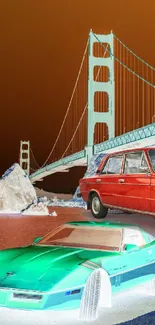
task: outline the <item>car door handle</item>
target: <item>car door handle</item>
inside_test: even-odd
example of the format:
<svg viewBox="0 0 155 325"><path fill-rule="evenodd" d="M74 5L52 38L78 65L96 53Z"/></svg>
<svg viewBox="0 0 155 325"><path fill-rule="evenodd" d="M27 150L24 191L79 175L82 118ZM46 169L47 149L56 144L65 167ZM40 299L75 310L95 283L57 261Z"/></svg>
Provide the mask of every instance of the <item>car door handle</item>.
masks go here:
<svg viewBox="0 0 155 325"><path fill-rule="evenodd" d="M119 268L112 269L115 271L117 271L118 269L118 271L128 266L126 265L122 265L124 266L120 266Z"/></svg>
<svg viewBox="0 0 155 325"><path fill-rule="evenodd" d="M101 182L101 179L97 179L96 182L99 183Z"/></svg>
<svg viewBox="0 0 155 325"><path fill-rule="evenodd" d="M124 183L124 179L119 179L118 182L120 183Z"/></svg>

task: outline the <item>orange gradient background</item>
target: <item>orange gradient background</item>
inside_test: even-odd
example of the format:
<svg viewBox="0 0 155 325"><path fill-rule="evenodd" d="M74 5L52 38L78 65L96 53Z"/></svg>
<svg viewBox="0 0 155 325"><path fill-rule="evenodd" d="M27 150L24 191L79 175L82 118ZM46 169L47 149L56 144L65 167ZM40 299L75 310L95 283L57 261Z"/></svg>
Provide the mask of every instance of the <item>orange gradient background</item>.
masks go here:
<svg viewBox="0 0 155 325"><path fill-rule="evenodd" d="M1 158L0 163L0 173L2 173L18 159L20 139L29 139L36 158L40 165L45 161L51 149L57 135L67 108L77 75L90 29L97 33L106 33L112 30L128 46L151 65L155 65L155 0L145 0L113 0L109 1L99 0L11 0L0 0L0 108L1 112L0 143ZM45 182L46 188L53 190L55 183L59 191L61 180L61 175L49 177ZM71 177L73 181L69 186L70 191L74 183L73 179L75 172L71 171ZM64 180L69 176L63 175Z"/></svg>

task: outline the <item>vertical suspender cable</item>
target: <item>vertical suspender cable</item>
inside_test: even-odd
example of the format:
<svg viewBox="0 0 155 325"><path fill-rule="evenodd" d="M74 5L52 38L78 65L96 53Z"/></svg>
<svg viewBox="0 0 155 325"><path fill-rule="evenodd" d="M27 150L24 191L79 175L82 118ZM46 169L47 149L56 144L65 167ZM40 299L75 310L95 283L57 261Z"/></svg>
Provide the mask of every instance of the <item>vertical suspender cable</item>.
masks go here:
<svg viewBox="0 0 155 325"><path fill-rule="evenodd" d="M122 66L120 63L120 87L119 85L120 89L120 119L119 117L120 125L120 129L119 133L122 134L122 116L123 112L122 107ZM120 61L122 61L122 46L120 43Z"/></svg>
<svg viewBox="0 0 155 325"><path fill-rule="evenodd" d="M153 90L151 86L151 97L150 95L151 99L151 121L153 124ZM153 83L153 72L151 69L151 83Z"/></svg>
<svg viewBox="0 0 155 325"><path fill-rule="evenodd" d="M150 115L151 105L149 110L150 95L150 86L148 85L146 85L146 104L145 102L146 106L145 108L146 110L146 115L147 119L146 124L149 124L150 122ZM149 70L147 66L146 68L146 72L147 80L149 80Z"/></svg>
<svg viewBox="0 0 155 325"><path fill-rule="evenodd" d="M122 80L123 90L123 133L125 133L126 121L126 108L125 99L126 95L125 97L126 91L126 79L125 74L126 70L123 66L123 76ZM123 63L125 60L125 52L126 50L123 46Z"/></svg>
<svg viewBox="0 0 155 325"><path fill-rule="evenodd" d="M133 75L133 129L137 128L136 127L136 122L135 124L136 119L135 116L136 112L135 107L136 107L135 102L135 85L136 87L135 82L135 75ZM133 66L134 72L136 67L135 64L135 57L133 57Z"/></svg>
<svg viewBox="0 0 155 325"><path fill-rule="evenodd" d="M94 140L95 140L95 143L99 143L99 136L100 126L98 122L96 126L95 125L96 136ZM99 92L97 92L95 99L95 103L97 112L99 112L100 107ZM98 80L96 78L96 82L97 81L100 81L101 77L102 70L101 72L101 70L98 66ZM97 54L98 58L100 56L100 52L99 43L97 43ZM96 72L97 74L97 71Z"/></svg>
<svg viewBox="0 0 155 325"><path fill-rule="evenodd" d="M137 88L138 96L137 97L138 101L137 99L138 112L137 127L138 128L139 128L140 120L140 109L139 105L140 107L139 103L140 105L139 100L139 92L140 88L139 85L140 79L138 78L137 82L137 86L138 90ZM138 74L139 72L139 59L138 61Z"/></svg>
<svg viewBox="0 0 155 325"><path fill-rule="evenodd" d="M116 71L116 75L115 79L116 81L116 85L115 89L116 93L115 97L116 99L115 98L116 106L115 112L116 124L116 135L120 134L119 133L118 121L119 111L119 105L118 90L118 86L119 88L118 82L119 68L118 64L120 64L116 61L115 60ZM118 43L116 40L116 47L115 45L116 52L116 56L118 56Z"/></svg>
<svg viewBox="0 0 155 325"><path fill-rule="evenodd" d="M142 126L144 126L145 112L144 113L145 108L144 103L145 99L144 86L144 81L142 81ZM144 76L144 68L142 65L142 71Z"/></svg>

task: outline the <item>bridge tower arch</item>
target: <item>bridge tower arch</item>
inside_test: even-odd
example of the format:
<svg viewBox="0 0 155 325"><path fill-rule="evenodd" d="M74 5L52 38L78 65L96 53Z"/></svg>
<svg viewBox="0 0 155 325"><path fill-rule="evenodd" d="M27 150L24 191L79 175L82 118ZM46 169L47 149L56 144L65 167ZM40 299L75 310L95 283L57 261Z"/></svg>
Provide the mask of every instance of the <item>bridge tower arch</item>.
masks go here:
<svg viewBox="0 0 155 325"><path fill-rule="evenodd" d="M87 129L87 145L86 149L87 159L88 164L94 152L93 147L94 149L94 141L95 123L106 123L108 128L108 139L115 137L115 101L114 94L115 96L114 79L114 37L112 32L107 35L99 35L95 34L90 30L89 39L89 50L88 73L88 117L87 124L88 122ZM108 95L108 112L96 112L94 109L95 96L95 92L106 92ZM99 82L94 80L94 66L103 67L108 67L109 71L109 80L106 82ZM93 49L94 43L98 43L96 42L104 44L109 44L110 48L108 47L110 54L108 57L95 57L93 54Z"/></svg>
<svg viewBox="0 0 155 325"><path fill-rule="evenodd" d="M29 139L28 141L22 141L21 139L20 144L20 157L19 161L20 167L24 170L28 177L30 174L30 143Z"/></svg>

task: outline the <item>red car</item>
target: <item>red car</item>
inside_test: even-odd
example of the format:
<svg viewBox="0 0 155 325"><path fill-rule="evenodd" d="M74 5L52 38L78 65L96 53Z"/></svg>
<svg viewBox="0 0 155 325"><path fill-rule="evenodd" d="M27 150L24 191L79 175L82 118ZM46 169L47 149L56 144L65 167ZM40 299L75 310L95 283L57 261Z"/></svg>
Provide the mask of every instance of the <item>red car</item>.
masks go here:
<svg viewBox="0 0 155 325"><path fill-rule="evenodd" d="M150 147L148 148L139 148L105 155L100 164L96 172L93 176L80 179L80 195L87 203L87 208L90 209L95 218L102 218L106 217L109 208L124 210L128 211L155 215L155 147Z"/></svg>

